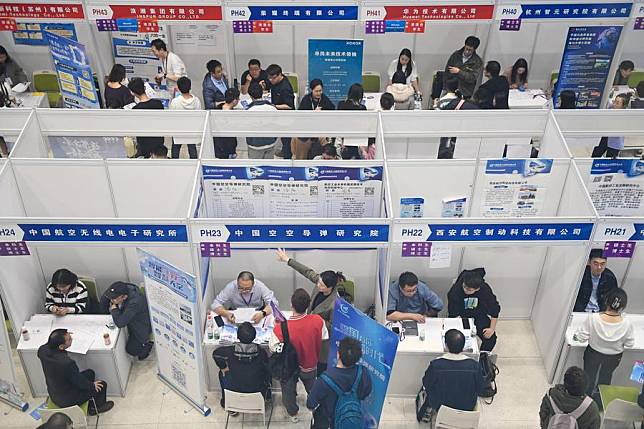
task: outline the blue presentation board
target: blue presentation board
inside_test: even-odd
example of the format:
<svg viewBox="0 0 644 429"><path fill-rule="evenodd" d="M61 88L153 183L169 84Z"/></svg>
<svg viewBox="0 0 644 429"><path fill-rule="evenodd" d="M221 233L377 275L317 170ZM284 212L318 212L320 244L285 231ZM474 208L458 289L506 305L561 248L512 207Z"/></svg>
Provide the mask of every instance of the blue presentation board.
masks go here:
<svg viewBox="0 0 644 429"><path fill-rule="evenodd" d="M562 91L571 90L577 94L577 108L588 109L599 109L606 81L609 77L609 73L612 61L622 30L622 26L585 26L583 27L570 27L568 33L552 104L557 105L557 101Z"/></svg>
<svg viewBox="0 0 644 429"><path fill-rule="evenodd" d="M17 30L12 33L15 45L47 46L47 42L45 32L53 33L71 40L77 41L77 36L75 26L73 23L48 23L26 22L19 22L17 25Z"/></svg>
<svg viewBox="0 0 644 429"><path fill-rule="evenodd" d="M335 103L345 99L350 86L355 83L362 83L363 40L310 39L308 46L308 81L317 78L322 80L325 94Z"/></svg>

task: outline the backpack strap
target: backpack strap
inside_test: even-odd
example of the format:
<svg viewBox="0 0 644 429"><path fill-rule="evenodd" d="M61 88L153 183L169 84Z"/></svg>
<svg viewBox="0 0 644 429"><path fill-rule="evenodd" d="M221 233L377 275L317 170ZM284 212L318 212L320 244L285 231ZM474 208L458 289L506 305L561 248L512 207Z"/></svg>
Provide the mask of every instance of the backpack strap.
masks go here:
<svg viewBox="0 0 644 429"><path fill-rule="evenodd" d="M552 398L549 393L547 395L550 402L552 408L555 414L564 414L557 406Z"/></svg>
<svg viewBox="0 0 644 429"><path fill-rule="evenodd" d="M583 415L593 401L589 396L585 396L584 400L582 402L576 409L569 413L569 415L576 419L577 419Z"/></svg>
<svg viewBox="0 0 644 429"><path fill-rule="evenodd" d="M464 98L463 100L462 98L457 105L454 110L460 110L460 109L465 102Z"/></svg>
<svg viewBox="0 0 644 429"><path fill-rule="evenodd" d="M362 373L362 366L358 365L357 370L356 377L353 384L351 388L351 392L352 394L356 394L358 389L358 386L360 382Z"/></svg>
<svg viewBox="0 0 644 429"><path fill-rule="evenodd" d="M287 322L285 321L281 322L280 323L281 329L284 341L283 342L284 346L285 345L290 343L290 339L288 329Z"/></svg>
<svg viewBox="0 0 644 429"><path fill-rule="evenodd" d="M320 377L334 392L338 397L338 398L344 393L336 383L325 373L322 373Z"/></svg>

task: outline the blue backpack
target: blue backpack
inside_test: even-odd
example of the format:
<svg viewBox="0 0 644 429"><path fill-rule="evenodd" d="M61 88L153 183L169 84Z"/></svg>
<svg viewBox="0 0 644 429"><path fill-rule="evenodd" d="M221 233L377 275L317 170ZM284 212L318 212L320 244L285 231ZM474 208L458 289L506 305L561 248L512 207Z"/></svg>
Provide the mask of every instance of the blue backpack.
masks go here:
<svg viewBox="0 0 644 429"><path fill-rule="evenodd" d="M361 408L361 403L358 397L357 391L361 379L362 371L362 367L358 366L355 380L350 390L345 392L325 373L320 376L326 383L337 395L337 400L335 408L334 429L354 429L363 427L363 416Z"/></svg>

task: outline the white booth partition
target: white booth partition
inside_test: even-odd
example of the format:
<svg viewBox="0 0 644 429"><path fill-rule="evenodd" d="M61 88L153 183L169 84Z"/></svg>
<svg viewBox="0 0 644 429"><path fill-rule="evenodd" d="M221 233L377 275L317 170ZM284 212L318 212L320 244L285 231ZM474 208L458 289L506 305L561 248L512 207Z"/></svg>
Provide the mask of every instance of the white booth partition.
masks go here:
<svg viewBox="0 0 644 429"><path fill-rule="evenodd" d="M554 118L548 110L536 111L466 111L452 112L446 111L400 112L383 112L381 116L387 159L431 159L452 157L458 159L499 158L506 156L510 158L528 158L537 153L540 157L553 158L566 158L570 156Z"/></svg>
<svg viewBox="0 0 644 429"><path fill-rule="evenodd" d="M31 116L34 115L31 109L0 109L0 159L6 158L8 155L5 151L5 144L7 152L11 152L20 134L31 119Z"/></svg>
<svg viewBox="0 0 644 429"><path fill-rule="evenodd" d="M171 111L127 110L114 109L106 110L74 110L74 114L62 109L36 109L34 115L27 123L19 141L21 148L12 155L17 158L97 159L118 158L124 159L135 155L135 138L152 136L163 137L169 153L173 140L197 145L197 150L200 150L207 119L207 111Z"/></svg>

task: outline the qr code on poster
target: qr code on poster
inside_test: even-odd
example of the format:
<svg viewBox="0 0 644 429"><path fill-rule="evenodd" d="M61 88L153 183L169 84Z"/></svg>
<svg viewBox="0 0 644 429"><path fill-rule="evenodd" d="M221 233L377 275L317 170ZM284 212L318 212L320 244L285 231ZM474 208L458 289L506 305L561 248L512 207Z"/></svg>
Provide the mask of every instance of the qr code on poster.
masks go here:
<svg viewBox="0 0 644 429"><path fill-rule="evenodd" d="M253 185L252 188L253 195L264 195L265 192L264 187L263 185Z"/></svg>
<svg viewBox="0 0 644 429"><path fill-rule="evenodd" d="M365 187L365 196L373 196L375 192L375 188L373 187Z"/></svg>
<svg viewBox="0 0 644 429"><path fill-rule="evenodd" d="M310 189L310 196L313 196L318 195L318 186L311 186Z"/></svg>
<svg viewBox="0 0 644 429"><path fill-rule="evenodd" d="M183 387L186 387L186 377L184 372L180 369L173 365L172 368L172 377L177 383Z"/></svg>

